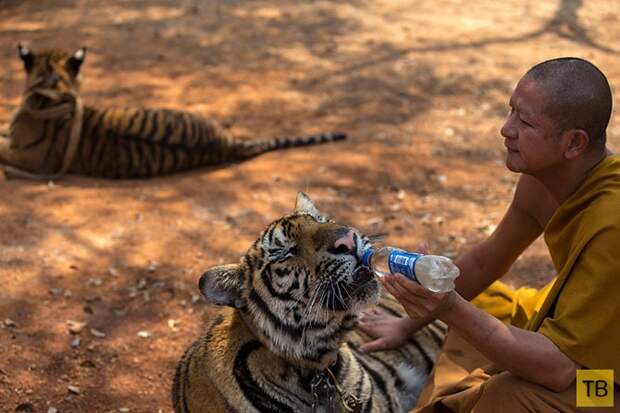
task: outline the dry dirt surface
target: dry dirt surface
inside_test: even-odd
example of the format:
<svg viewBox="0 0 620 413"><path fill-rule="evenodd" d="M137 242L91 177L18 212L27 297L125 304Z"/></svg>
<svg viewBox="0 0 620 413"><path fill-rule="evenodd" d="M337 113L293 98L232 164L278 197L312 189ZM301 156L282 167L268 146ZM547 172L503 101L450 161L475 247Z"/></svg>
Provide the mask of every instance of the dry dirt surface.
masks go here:
<svg viewBox="0 0 620 413"><path fill-rule="evenodd" d="M52 46L72 50L84 45L89 49L82 72L84 101L90 105L171 107L210 115L244 136L271 136L337 130L349 133L346 142L271 153L240 164L203 169L150 180L114 181L73 176L50 184L0 179L0 412L170 412L169 391L175 365L185 348L197 337L213 312L197 293L197 278L208 266L237 261L268 222L291 210L297 191L304 190L333 218L373 234L384 233L388 243L411 249L425 240L432 252L455 256L490 233L505 210L518 177L505 169L503 140L499 134L513 85L531 65L548 58L571 54L591 59L607 74L613 87L620 87L620 2L600 0L524 1L520 0L324 1L258 1L0 0L0 124L8 123L11 111L18 105L24 76L15 43L26 40L34 50ZM516 262L506 279L513 285L543 285L554 272L541 239ZM608 128L611 149L620 149L619 111Z"/></svg>

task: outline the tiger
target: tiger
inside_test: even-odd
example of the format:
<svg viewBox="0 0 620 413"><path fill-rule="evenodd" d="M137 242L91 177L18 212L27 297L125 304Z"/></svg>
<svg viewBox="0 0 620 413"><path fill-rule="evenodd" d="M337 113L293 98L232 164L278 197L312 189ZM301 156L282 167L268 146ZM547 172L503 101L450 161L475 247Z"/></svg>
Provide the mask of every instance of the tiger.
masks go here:
<svg viewBox="0 0 620 413"><path fill-rule="evenodd" d="M373 244L373 239L348 226L338 224L321 214L309 196L301 192L297 195L294 211L274 221L262 232L238 263L213 266L201 275L197 286L208 303L221 306L207 324L204 334L187 348L177 365L172 382L172 404L176 413L227 412L251 413L262 412L335 412L405 412L412 408L433 366L446 334L446 325L439 321L434 321L412 335L406 344L397 349L370 354L363 353L359 347L371 339L357 327L361 313L376 304L375 310L388 312L399 317L406 316L403 307L381 287L371 270L361 264L362 252Z"/></svg>
<svg viewBox="0 0 620 413"><path fill-rule="evenodd" d="M7 136L0 138L0 163L6 165L7 175L36 179L57 179L68 173L95 176L114 179L151 177L208 165L219 165L242 161L270 151L336 141L346 139L346 134L340 132L324 133L302 137L288 137L265 139L245 139L234 136L215 120L186 111L150 108L105 108L83 105L79 94L80 68L86 57L86 47L80 48L71 55L59 49L50 49L35 53L29 47L19 44L18 49L26 74L25 88L19 108L13 114Z"/></svg>

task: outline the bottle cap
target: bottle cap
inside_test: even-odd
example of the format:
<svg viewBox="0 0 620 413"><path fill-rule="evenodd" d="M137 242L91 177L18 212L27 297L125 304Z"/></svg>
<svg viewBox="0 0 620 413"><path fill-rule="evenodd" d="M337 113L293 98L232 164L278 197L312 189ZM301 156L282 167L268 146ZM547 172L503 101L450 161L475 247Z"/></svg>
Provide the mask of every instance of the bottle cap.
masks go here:
<svg viewBox="0 0 620 413"><path fill-rule="evenodd" d="M370 258L373 254L374 253L374 249L370 248L368 248L364 250L362 254L362 265L367 266L365 267L370 267Z"/></svg>

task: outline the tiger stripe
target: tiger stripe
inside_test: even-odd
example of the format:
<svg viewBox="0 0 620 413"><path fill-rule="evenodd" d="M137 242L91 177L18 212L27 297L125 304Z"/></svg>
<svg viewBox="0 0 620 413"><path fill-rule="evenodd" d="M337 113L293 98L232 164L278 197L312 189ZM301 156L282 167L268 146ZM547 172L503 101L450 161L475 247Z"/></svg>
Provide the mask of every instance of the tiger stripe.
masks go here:
<svg viewBox="0 0 620 413"><path fill-rule="evenodd" d="M70 112L61 112L75 101L73 112L77 112L79 93L78 72L85 55L85 49L71 56L62 51L53 49L34 54L28 49L21 49L26 55L20 55L24 61L27 77L26 86L21 105L12 120L7 144L0 144L0 162L35 176L52 176L67 165L69 173L97 176L116 179L129 178L146 178L204 166L211 166L243 161L270 151L338 141L347 138L344 133L324 133L308 136L292 137L237 139L211 119L187 111L147 108L103 108L79 105L81 117ZM68 162L65 156L68 151L71 132L76 124L80 124L70 142L77 142L77 151ZM38 118L33 114L37 113L57 114L56 119Z"/></svg>
<svg viewBox="0 0 620 413"><path fill-rule="evenodd" d="M359 401L358 412L379 413L408 411L414 404L423 379L428 376L446 330L442 323L435 322L417 332L398 350L369 354L362 353L358 348L370 338L356 328L361 304L379 299L378 307L401 318L406 313L396 300L387 294L379 295L378 284L374 278L358 272L358 258L368 238L354 232L356 251L343 251L333 247L340 238L348 235L352 229L328 221L323 217L298 206L295 212L275 221L264 230L237 264L218 266L206 271L198 285L208 301L224 306L207 331L181 358L174 380L172 402L176 413L225 412L310 412L314 411L344 413L340 396L326 388L320 393L313 393L313 382L324 379Z"/></svg>

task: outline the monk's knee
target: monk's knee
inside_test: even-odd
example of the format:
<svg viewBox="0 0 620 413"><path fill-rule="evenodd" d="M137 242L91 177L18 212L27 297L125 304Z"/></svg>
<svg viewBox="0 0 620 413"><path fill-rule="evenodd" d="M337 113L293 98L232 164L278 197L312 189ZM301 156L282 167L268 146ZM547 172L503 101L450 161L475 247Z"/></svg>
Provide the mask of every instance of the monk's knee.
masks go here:
<svg viewBox="0 0 620 413"><path fill-rule="evenodd" d="M541 411L541 405L545 404L545 399L544 394L550 391L543 387L526 381L515 376L507 371L493 376L483 385L482 393L472 412L480 413L495 412L500 411L504 413Z"/></svg>

